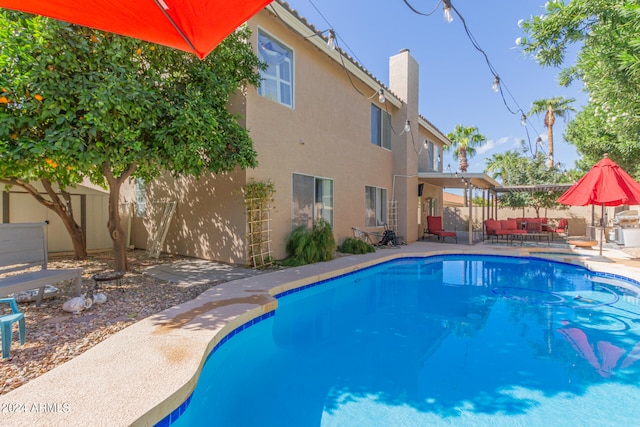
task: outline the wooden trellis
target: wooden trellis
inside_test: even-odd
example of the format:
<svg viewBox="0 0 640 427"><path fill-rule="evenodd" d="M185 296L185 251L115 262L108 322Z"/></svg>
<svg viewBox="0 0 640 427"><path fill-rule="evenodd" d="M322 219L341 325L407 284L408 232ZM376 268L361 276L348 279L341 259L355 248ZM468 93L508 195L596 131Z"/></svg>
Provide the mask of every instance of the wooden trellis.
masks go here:
<svg viewBox="0 0 640 427"><path fill-rule="evenodd" d="M254 268L266 268L272 265L271 243L270 212L270 207L264 198L245 199L248 227L248 232L247 236L249 257Z"/></svg>
<svg viewBox="0 0 640 427"><path fill-rule="evenodd" d="M398 223L397 204L397 200L390 200L388 203L388 227L396 233L398 232Z"/></svg>
<svg viewBox="0 0 640 427"><path fill-rule="evenodd" d="M157 228L151 232L150 239L151 243L148 247L147 252L148 256L154 258L159 258L173 215L175 211L176 203L175 201L164 202L163 210Z"/></svg>

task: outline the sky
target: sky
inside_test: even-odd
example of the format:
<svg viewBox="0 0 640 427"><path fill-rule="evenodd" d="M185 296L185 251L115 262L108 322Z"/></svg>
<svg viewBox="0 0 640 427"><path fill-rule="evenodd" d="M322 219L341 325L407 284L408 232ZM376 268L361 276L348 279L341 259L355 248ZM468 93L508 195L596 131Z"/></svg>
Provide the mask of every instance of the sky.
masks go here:
<svg viewBox="0 0 640 427"><path fill-rule="evenodd" d="M484 172L486 160L494 154L520 148L520 140L530 141L534 150L537 135L542 137L543 152L547 152L547 134L542 115L528 117L527 129L521 123L521 113L513 114L509 111L523 110L527 115L534 100L560 96L577 99L574 108L579 111L589 98L578 82L566 88L558 84L559 68L542 68L532 57L524 54L516 44L516 39L524 35L517 21L544 13L544 0L496 0L492 2L473 0L452 0L452 4L462 16L479 47L484 51L508 92L504 91L509 110L499 93L492 91L493 76L483 54L475 48L467 35L460 19L454 14L453 22L447 24L439 0L407 0L414 9L427 14L436 9L432 16L421 16L415 13L401 0L289 0L288 4L318 30L333 29L337 36L337 44L388 87L389 77L388 66L389 58L406 48L418 63L420 72L419 113L446 135L454 130L455 125L475 126L487 141L469 161L468 172ZM565 119L557 118L554 127L554 160L561 163L563 169L571 169L579 156L574 146L564 140ZM449 164L452 172L458 169L459 161L450 152L445 154L443 162L445 170Z"/></svg>

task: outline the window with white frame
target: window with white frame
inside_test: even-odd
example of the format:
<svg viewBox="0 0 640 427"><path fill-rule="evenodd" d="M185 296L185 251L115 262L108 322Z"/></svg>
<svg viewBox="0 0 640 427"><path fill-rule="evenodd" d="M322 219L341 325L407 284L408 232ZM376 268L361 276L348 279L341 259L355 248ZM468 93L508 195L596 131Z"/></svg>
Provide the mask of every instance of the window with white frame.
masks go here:
<svg viewBox="0 0 640 427"><path fill-rule="evenodd" d="M426 216L436 216L437 212L437 201L430 197L425 199L425 205L424 209L423 209Z"/></svg>
<svg viewBox="0 0 640 427"><path fill-rule="evenodd" d="M422 146L421 151L419 155L419 172L442 172L441 161L442 149L432 141L425 139Z"/></svg>
<svg viewBox="0 0 640 427"><path fill-rule="evenodd" d="M369 186L365 186L365 227L372 227L383 226L387 221L387 189Z"/></svg>
<svg viewBox="0 0 640 427"><path fill-rule="evenodd" d="M333 194L333 180L325 178L299 174L293 174L292 204L293 226L296 227L302 225L308 228L312 227L314 221L323 218L333 227L333 205L334 201Z"/></svg>
<svg viewBox="0 0 640 427"><path fill-rule="evenodd" d="M391 150L391 118L388 112L385 111L373 104L371 104L371 143L390 150Z"/></svg>
<svg viewBox="0 0 640 427"><path fill-rule="evenodd" d="M426 140L425 141L426 150L427 158L427 170L430 171L436 171L436 165L437 165L435 145L432 141Z"/></svg>
<svg viewBox="0 0 640 427"><path fill-rule="evenodd" d="M135 213L136 217L144 217L146 214L146 189L144 180L141 178L135 178L135 192L136 204Z"/></svg>
<svg viewBox="0 0 640 427"><path fill-rule="evenodd" d="M260 71L261 77L261 81L258 91L259 95L266 97L286 106L293 108L293 51L277 41L274 38L260 30L258 33L258 56L261 61L267 64L267 68Z"/></svg>

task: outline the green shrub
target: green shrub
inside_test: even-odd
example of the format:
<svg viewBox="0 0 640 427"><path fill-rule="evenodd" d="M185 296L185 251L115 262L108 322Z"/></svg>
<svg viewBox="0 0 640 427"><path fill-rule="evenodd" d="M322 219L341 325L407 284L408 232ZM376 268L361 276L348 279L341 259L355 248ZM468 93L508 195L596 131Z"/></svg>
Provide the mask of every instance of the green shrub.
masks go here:
<svg viewBox="0 0 640 427"><path fill-rule="evenodd" d="M356 254L363 254L372 252L376 252L374 246L362 240L351 237L347 237L344 241L342 245L337 248L341 253Z"/></svg>
<svg viewBox="0 0 640 427"><path fill-rule="evenodd" d="M331 226L326 220L320 219L314 223L313 229L309 230L302 226L295 228L289 236L286 245L286 250L288 254L288 258L283 260L282 264L288 266L296 266L331 260L334 256L334 251L336 246Z"/></svg>

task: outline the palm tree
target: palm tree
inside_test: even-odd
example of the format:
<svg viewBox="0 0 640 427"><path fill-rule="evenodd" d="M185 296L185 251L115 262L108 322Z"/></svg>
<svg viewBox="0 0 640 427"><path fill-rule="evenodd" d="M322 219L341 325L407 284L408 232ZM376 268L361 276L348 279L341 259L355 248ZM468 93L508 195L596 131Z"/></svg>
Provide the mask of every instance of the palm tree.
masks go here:
<svg viewBox="0 0 640 427"><path fill-rule="evenodd" d="M467 172L468 166L468 158L472 157L476 154L476 149L486 142L486 137L479 132L477 127L465 127L461 124L457 124L454 129L454 132L448 133L447 138L453 143L449 146L445 146L445 150L453 150L454 155L458 157L459 161L459 169L462 173Z"/></svg>
<svg viewBox="0 0 640 427"><path fill-rule="evenodd" d="M547 129L548 139L548 149L547 168L551 169L554 163L553 152L553 124L554 126L556 116L567 119L569 113L577 111L570 105L576 100L574 98L554 97L554 98L534 100L529 115L544 113L544 125Z"/></svg>

